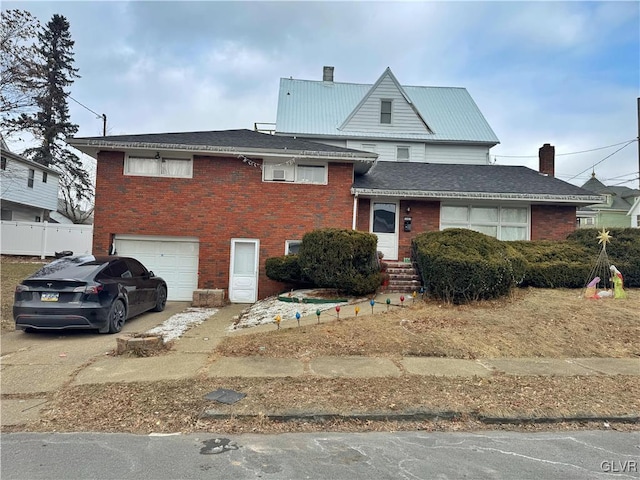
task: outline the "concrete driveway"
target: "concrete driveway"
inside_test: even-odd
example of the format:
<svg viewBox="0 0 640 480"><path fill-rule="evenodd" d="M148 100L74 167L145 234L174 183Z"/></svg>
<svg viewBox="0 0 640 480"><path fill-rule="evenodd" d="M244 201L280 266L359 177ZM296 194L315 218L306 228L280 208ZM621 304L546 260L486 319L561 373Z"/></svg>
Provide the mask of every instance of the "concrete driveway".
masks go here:
<svg viewBox="0 0 640 480"><path fill-rule="evenodd" d="M69 330L63 331L28 333L17 331L3 333L0 340L1 356L0 355L1 389L3 395L21 393L41 393L55 391L72 381L74 374L97 358L113 351L116 345L116 335L100 334L91 330ZM160 324L173 315L182 311L190 306L190 302L168 302L164 312L149 312L129 320L124 325L122 333L142 333Z"/></svg>

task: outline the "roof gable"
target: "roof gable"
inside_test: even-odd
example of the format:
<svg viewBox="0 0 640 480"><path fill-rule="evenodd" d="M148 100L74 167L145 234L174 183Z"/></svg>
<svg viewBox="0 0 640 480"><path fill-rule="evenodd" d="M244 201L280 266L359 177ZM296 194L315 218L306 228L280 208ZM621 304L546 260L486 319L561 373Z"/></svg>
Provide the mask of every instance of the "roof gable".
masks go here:
<svg viewBox="0 0 640 480"><path fill-rule="evenodd" d="M369 125L381 131L392 131L400 127L402 132L433 133L420 113L416 108L412 101L391 71L388 67L337 129L346 131L353 130L357 131L360 125ZM380 124L380 104L381 100L392 100L393 111L392 115L393 123L388 125ZM403 119L398 122L397 117Z"/></svg>
<svg viewBox="0 0 640 480"><path fill-rule="evenodd" d="M361 84L281 78L276 121L276 133L280 135L296 135L314 137L366 137L384 139L397 139L433 142L451 142L481 144L492 146L500 142L466 89L454 87L401 86L396 90L403 100L411 104L430 130L422 126L420 132L404 132L394 131L369 133L340 128L351 115L358 110L358 106L372 89L372 84ZM391 80L393 75L389 70L390 75L383 74L379 80Z"/></svg>

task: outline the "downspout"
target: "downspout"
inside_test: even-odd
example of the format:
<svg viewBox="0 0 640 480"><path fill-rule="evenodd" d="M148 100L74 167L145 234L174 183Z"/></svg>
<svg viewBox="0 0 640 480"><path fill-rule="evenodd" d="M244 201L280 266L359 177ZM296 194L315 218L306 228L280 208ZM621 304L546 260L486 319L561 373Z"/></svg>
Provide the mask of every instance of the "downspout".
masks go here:
<svg viewBox="0 0 640 480"><path fill-rule="evenodd" d="M357 215L358 200L358 196L357 191L354 195L353 211L352 220L352 230L356 230L357 224L356 225Z"/></svg>

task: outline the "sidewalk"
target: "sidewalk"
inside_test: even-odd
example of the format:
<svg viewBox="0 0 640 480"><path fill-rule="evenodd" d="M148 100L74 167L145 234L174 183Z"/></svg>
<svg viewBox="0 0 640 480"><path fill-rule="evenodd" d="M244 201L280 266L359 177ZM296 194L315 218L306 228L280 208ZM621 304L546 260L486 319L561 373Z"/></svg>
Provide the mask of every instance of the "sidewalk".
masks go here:
<svg viewBox="0 0 640 480"><path fill-rule="evenodd" d="M16 350L2 357L2 376L1 425L15 425L37 420L39 410L44 406L48 394L69 386L118 382L148 382L208 377L296 377L301 376L363 378L411 375L457 377L485 377L496 374L530 376L640 375L640 358L500 358L471 360L425 357L404 357L397 362L381 357L315 357L305 362L296 358L273 358L262 356L213 358L211 354L224 336L250 334L275 329L275 323L228 333L228 328L247 305L232 304L224 307L203 323L190 329L174 343L174 348L166 354L148 357L137 357L104 355L106 347L115 348L115 336L93 337L98 346L83 357L75 358L71 352L67 355L57 355L45 338L33 337L41 348ZM386 297L390 298L392 305L400 305L399 294L379 296L374 312L387 310ZM355 314L354 304L342 309L340 317L346 319ZM361 315L371 314L371 307L367 300L359 304ZM300 320L301 325L317 323L316 315L308 315ZM165 318L186 306L182 304L169 308ZM281 324L281 328L297 327L296 320ZM157 322L160 314L155 314L145 322Z"/></svg>

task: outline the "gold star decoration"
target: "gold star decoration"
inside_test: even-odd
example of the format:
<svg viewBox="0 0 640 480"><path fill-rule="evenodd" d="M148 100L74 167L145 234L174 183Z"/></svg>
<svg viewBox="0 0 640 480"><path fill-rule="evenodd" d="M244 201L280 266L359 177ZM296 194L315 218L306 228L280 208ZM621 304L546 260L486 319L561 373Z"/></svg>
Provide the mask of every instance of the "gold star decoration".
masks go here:
<svg viewBox="0 0 640 480"><path fill-rule="evenodd" d="M607 246L605 245L610 242L613 237L610 235L609 231L605 231L604 226L602 230L596 237L599 241L598 242L599 244L603 244L603 246Z"/></svg>

